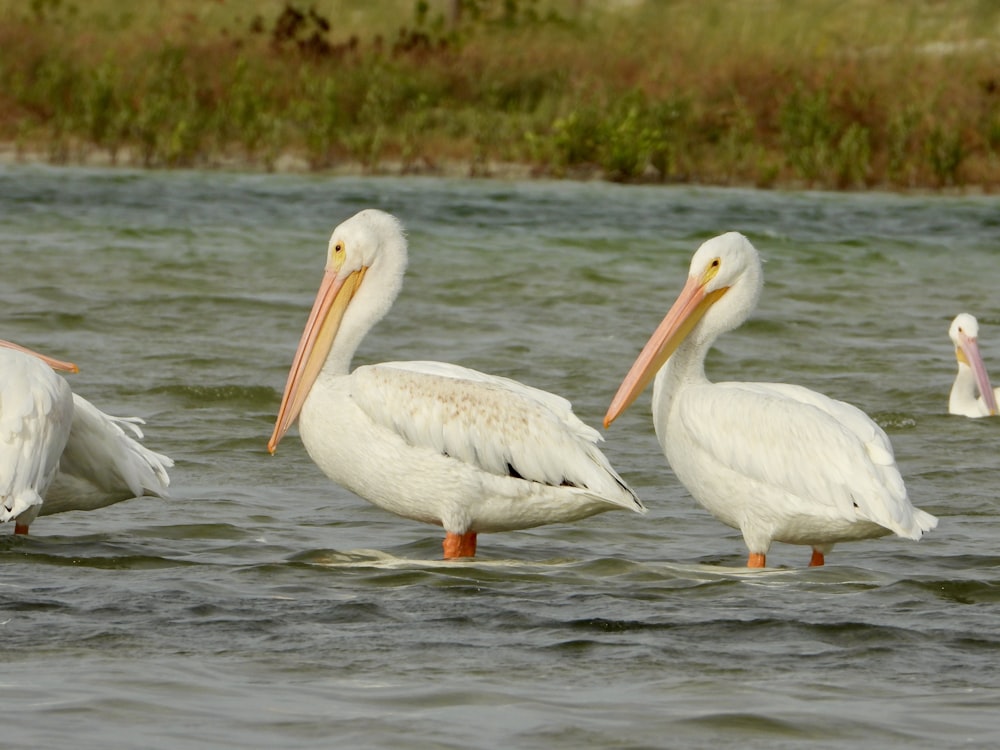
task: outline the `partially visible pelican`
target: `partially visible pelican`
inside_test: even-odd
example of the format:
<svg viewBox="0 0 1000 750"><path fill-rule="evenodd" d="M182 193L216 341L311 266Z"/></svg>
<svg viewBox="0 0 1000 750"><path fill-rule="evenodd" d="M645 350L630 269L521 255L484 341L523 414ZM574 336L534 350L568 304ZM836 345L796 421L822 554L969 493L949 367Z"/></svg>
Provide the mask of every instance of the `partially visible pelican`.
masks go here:
<svg viewBox="0 0 1000 750"><path fill-rule="evenodd" d="M65 380L53 370L79 371L75 364L60 361L5 341L0 341L0 522L15 521L15 534L26 534L35 517L72 510L92 510L145 494L165 496L169 480L167 469L174 464L170 458L149 450L132 438L141 438L140 419L108 416L71 390Z"/></svg>
<svg viewBox="0 0 1000 750"><path fill-rule="evenodd" d="M329 241L325 274L292 364L268 450L273 454L284 434L298 417L302 442L317 465L334 481L372 503L400 516L444 527L444 558L475 556L477 534L528 528L548 523L573 521L612 509L646 510L596 446L601 435L577 419L566 399L516 382L450 364L434 362L392 362L349 369L354 352L367 332L387 313L401 288L407 260L407 244L397 218L370 208L338 225Z"/></svg>
<svg viewBox="0 0 1000 750"><path fill-rule="evenodd" d="M763 284L762 264L754 247L742 234L731 232L705 242L694 255L685 287L625 377L604 418L605 428L627 408L654 377L653 416L656 433L671 467L690 493L718 519L741 531L749 551L748 567L763 567L772 541L808 545L813 549L811 565L822 565L835 543L894 534L914 540L937 525L937 518L911 506L886 433L859 409L799 386L778 383L710 382L704 372L704 358L718 335L741 325L756 306Z"/></svg>
<svg viewBox="0 0 1000 750"><path fill-rule="evenodd" d="M949 334L955 348L958 371L949 396L949 413L974 418L998 415L997 401L1000 396L1000 387L994 389L991 385L987 371L978 348L978 320L969 313L961 313L951 323Z"/></svg>

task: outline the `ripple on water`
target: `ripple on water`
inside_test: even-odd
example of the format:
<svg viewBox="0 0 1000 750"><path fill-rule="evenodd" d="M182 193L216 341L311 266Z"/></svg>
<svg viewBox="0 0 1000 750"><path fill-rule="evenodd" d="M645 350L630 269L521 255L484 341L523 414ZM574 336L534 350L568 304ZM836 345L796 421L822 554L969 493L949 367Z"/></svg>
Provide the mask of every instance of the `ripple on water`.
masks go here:
<svg viewBox="0 0 1000 750"><path fill-rule="evenodd" d="M156 748L253 747L583 747L993 747L999 727L1000 684L994 658L999 627L995 432L1000 420L963 420L943 414L955 363L946 327L961 307L994 324L996 200L543 183L505 183L0 167L0 296L11 309L2 335L83 360L72 387L112 412L147 417L146 443L176 459L169 501L137 500L95 512L39 518L28 540L0 535L0 631L5 645L5 747L60 747L75 743ZM767 571L746 571L740 536L711 518L676 484L652 432L647 394L606 435L605 452L652 509L646 518L610 513L577 524L492 536L475 561L440 561L440 530L388 516L327 482L292 435L275 458L264 450L296 342L319 280L329 228L367 204L387 208L404 218L412 242L411 269L399 301L359 350L359 362L437 358L504 374L569 397L584 421L597 425L625 370L683 282L694 246L725 228L744 230L767 258L765 292L750 324L721 338L706 367L711 378L797 382L861 406L889 431L911 496L942 521L920 544L889 538L837 547L824 569L802 568L808 551L775 544Z"/></svg>

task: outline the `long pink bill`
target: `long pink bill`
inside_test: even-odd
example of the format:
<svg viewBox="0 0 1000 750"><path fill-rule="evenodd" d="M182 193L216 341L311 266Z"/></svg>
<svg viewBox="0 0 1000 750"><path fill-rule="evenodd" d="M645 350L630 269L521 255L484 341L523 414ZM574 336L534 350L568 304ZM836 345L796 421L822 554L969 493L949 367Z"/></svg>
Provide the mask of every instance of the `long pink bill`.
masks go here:
<svg viewBox="0 0 1000 750"><path fill-rule="evenodd" d="M286 384L274 429L267 446L270 453L274 453L281 439L298 417L305 401L328 356L347 305L359 286L366 269L344 275L328 269L325 273L297 349Z"/></svg>
<svg viewBox="0 0 1000 750"><path fill-rule="evenodd" d="M960 332L959 337L959 345L974 375L978 389L990 415L998 415L998 409L995 395L984 363L978 348L977 339L966 336Z"/></svg>
<svg viewBox="0 0 1000 750"><path fill-rule="evenodd" d="M5 340L0 340L0 347L11 349L37 358L44 362L54 370L65 371L74 373L78 373L79 369L77 365L73 363L56 359Z"/></svg>
<svg viewBox="0 0 1000 750"><path fill-rule="evenodd" d="M646 344L628 372L611 402L603 422L605 429L629 406L648 385L680 344L700 320L710 306L724 294L728 287L706 293L704 282L699 277L691 276L666 315Z"/></svg>

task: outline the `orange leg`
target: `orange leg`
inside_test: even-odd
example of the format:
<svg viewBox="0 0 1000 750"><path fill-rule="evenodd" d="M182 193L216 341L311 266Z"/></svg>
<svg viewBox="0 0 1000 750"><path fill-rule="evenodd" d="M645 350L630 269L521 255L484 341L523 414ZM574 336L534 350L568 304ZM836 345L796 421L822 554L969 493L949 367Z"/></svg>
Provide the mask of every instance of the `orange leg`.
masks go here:
<svg viewBox="0 0 1000 750"><path fill-rule="evenodd" d="M451 532L447 532L443 543L444 559L450 559L466 557L474 557L476 552L477 534L474 532L468 532L464 534L459 534Z"/></svg>
<svg viewBox="0 0 1000 750"><path fill-rule="evenodd" d="M764 553L758 553L750 552L747 564L747 568L762 568L766 567L766 557Z"/></svg>
<svg viewBox="0 0 1000 750"><path fill-rule="evenodd" d="M14 534L21 535L27 535L29 532L29 526L25 524L20 524L15 521Z"/></svg>
<svg viewBox="0 0 1000 750"><path fill-rule="evenodd" d="M813 548L809 566L823 566L825 563L825 558L824 554L817 549Z"/></svg>

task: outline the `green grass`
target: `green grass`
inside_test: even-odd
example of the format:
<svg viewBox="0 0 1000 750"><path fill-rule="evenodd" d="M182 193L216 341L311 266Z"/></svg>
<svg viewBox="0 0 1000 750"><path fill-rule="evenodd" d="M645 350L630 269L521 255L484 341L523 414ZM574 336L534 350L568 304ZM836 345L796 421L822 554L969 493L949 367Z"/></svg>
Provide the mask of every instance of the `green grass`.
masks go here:
<svg viewBox="0 0 1000 750"><path fill-rule="evenodd" d="M171 2L0 0L0 140L56 162L84 161L99 154L121 163L160 167L241 165L268 170L292 162L306 169L494 173L504 164L520 164L539 175L620 180L833 188L998 188L1000 179L1000 4L978 1L885 3L880 0L755 0L620 0L465 0L457 24L450 16L451 0L290 2L175 0Z"/></svg>

